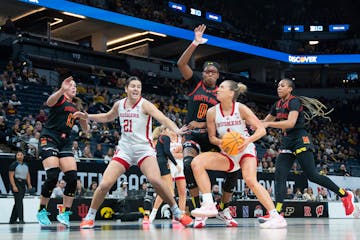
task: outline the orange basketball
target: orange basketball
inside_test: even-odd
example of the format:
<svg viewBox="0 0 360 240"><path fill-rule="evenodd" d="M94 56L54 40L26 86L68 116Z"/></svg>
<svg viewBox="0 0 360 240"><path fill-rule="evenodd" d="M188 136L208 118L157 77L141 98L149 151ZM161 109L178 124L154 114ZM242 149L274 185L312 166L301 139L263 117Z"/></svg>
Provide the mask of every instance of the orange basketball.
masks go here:
<svg viewBox="0 0 360 240"><path fill-rule="evenodd" d="M222 140L221 149L222 147L223 151L230 155L236 155L239 153L238 148L243 142L244 140L241 134L237 132L231 131L223 135Z"/></svg>

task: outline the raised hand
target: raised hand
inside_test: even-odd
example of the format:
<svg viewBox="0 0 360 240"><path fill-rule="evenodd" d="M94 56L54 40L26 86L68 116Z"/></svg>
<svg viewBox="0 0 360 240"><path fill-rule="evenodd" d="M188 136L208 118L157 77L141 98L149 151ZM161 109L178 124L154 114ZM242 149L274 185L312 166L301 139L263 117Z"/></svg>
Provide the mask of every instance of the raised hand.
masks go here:
<svg viewBox="0 0 360 240"><path fill-rule="evenodd" d="M64 80L63 81L61 85L61 90L64 92L71 88L71 82L73 81L73 77L71 76L69 77Z"/></svg>
<svg viewBox="0 0 360 240"><path fill-rule="evenodd" d="M206 28L206 25L202 24L200 25L194 29L194 35L195 33L194 40L197 44L202 44L208 41L206 40L208 39L203 38L203 34Z"/></svg>

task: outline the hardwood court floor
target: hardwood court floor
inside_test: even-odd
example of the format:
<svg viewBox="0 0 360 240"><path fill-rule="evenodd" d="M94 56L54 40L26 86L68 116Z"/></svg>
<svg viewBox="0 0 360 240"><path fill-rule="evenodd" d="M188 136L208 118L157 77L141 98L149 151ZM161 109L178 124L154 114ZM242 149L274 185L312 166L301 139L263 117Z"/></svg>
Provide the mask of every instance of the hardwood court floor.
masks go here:
<svg viewBox="0 0 360 240"><path fill-rule="evenodd" d="M79 226L79 222L73 222L71 228L66 228L62 225L58 223L54 223L50 226L46 227L41 227L35 223L28 223L23 225L19 225L0 224L0 233L1 239L8 240L35 240L54 239L67 240L76 240L80 239L93 240L111 239L112 240L131 240L135 239L156 240L215 240L219 239L224 240L237 240L242 239L251 240L255 239L268 240L309 240L313 239L320 240L353 240L360 239L360 219L322 219L288 218L288 227L285 229L260 229L256 219L237 219L239 226L234 228L226 228L222 223L215 219L209 219L207 222L207 227L202 229L184 228L181 226L172 227L170 220L156 220L154 224L143 227L141 223L135 222L97 221L95 229L80 230Z"/></svg>

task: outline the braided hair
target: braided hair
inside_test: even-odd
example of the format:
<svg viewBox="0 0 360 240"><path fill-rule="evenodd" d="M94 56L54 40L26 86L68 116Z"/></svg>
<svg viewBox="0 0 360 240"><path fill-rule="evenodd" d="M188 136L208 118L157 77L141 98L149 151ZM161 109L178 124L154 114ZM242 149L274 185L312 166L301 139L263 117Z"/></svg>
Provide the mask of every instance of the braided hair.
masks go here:
<svg viewBox="0 0 360 240"><path fill-rule="evenodd" d="M335 109L333 108L329 109L322 103L317 99L304 96L297 96L301 102L304 107L304 116L307 121L309 121L316 117L321 117L327 119L331 122L331 118L328 115ZM281 79L287 82L288 86L292 88L294 91L295 87L295 83L291 80L286 78L285 79Z"/></svg>

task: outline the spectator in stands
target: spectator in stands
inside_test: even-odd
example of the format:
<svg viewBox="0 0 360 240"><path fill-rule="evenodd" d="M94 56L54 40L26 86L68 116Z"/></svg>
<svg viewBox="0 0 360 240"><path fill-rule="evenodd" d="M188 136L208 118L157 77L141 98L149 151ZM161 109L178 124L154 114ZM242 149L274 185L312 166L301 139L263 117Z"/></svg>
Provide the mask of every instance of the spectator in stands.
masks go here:
<svg viewBox="0 0 360 240"><path fill-rule="evenodd" d="M269 161L269 165L268 170L269 173L275 173L275 169L276 171L274 164L274 162L273 161Z"/></svg>
<svg viewBox="0 0 360 240"><path fill-rule="evenodd" d="M86 144L83 151L83 157L86 158L93 158L93 155L91 151L91 147L90 143L86 143Z"/></svg>
<svg viewBox="0 0 360 240"><path fill-rule="evenodd" d="M93 154L93 157L97 159L102 159L100 160L96 160L97 163L104 163L103 158L104 160L104 154L102 149L102 145L103 144L99 143L97 145L96 143L96 148Z"/></svg>
<svg viewBox="0 0 360 240"><path fill-rule="evenodd" d="M105 130L102 135L100 141L102 143L109 144L114 141L113 137L108 130Z"/></svg>
<svg viewBox="0 0 360 240"><path fill-rule="evenodd" d="M286 180L291 167L296 159L300 164L302 169L310 181L314 182L331 190L342 198L343 204L345 209L346 215L350 215L354 210L354 205L352 201L353 196L352 192L348 191L338 186L330 179L326 176L320 176L316 170L314 156L312 151L313 147L311 143L309 135L305 129L305 113L312 118L319 115L324 116L323 111L319 112L319 107L324 106L318 100L300 97L292 95L295 86L294 82L289 79L282 79L278 84L277 92L280 99L272 107L269 114L265 118L263 122L265 128L269 127L281 129L283 131L282 142L279 155L276 160L275 185L276 197L276 209L280 212L282 209L283 202L286 192ZM259 219L262 221L267 221L268 216ZM306 110L310 111L304 113Z"/></svg>
<svg viewBox="0 0 360 240"><path fill-rule="evenodd" d="M262 172L266 173L270 172L269 171L268 161L264 160L266 161L262 161Z"/></svg>
<svg viewBox="0 0 360 240"><path fill-rule="evenodd" d="M18 218L20 224L24 224L23 203L23 199L25 195L26 189L26 184L29 190L32 188L29 170L29 168L25 162L24 164L24 156L23 152L19 151L15 154L16 161L11 164L9 168L9 178L11 186L12 191L14 196L15 203L13 207L12 212L9 223L11 224L15 224Z"/></svg>
<svg viewBox="0 0 360 240"><path fill-rule="evenodd" d="M294 196L294 200L303 200L302 194L303 195L300 188L296 188L295 191Z"/></svg>
<svg viewBox="0 0 360 240"><path fill-rule="evenodd" d="M83 157L83 154L79 146L78 141L73 141L72 147L72 151L77 162L81 160L79 158Z"/></svg>
<svg viewBox="0 0 360 240"><path fill-rule="evenodd" d="M254 197L250 192L250 188L246 185L245 185L243 193L242 191L241 199L247 200L249 199L253 199Z"/></svg>
<svg viewBox="0 0 360 240"><path fill-rule="evenodd" d="M56 187L53 190L51 196L51 198L61 198L63 197L66 184L67 183L63 180L59 180Z"/></svg>
<svg viewBox="0 0 360 240"><path fill-rule="evenodd" d="M301 172L300 168L298 166L297 162L294 162L291 167L291 170L290 171L294 174L300 174Z"/></svg>
<svg viewBox="0 0 360 240"><path fill-rule="evenodd" d="M78 179L77 182L76 190L75 194L75 198L83 198L86 194L86 189L84 188L82 183L80 179Z"/></svg>
<svg viewBox="0 0 360 240"><path fill-rule="evenodd" d="M294 199L294 195L293 190L291 187L288 187L287 190L287 192L285 196L285 199L292 199L290 200Z"/></svg>
<svg viewBox="0 0 360 240"><path fill-rule="evenodd" d="M2 102L0 102L0 116L1 116L5 118L6 116L6 111L4 107L4 103Z"/></svg>
<svg viewBox="0 0 360 240"><path fill-rule="evenodd" d="M271 186L267 187L266 189L270 196L273 201L274 199L274 195L273 190Z"/></svg>
<svg viewBox="0 0 360 240"><path fill-rule="evenodd" d="M355 197L355 202L358 202L359 204L360 200L360 188L358 188L355 190L354 199Z"/></svg>
<svg viewBox="0 0 360 240"><path fill-rule="evenodd" d="M111 146L115 147L118 143L121 138L121 136L119 132L120 131L115 130L112 135L113 138L110 144Z"/></svg>
<svg viewBox="0 0 360 240"><path fill-rule="evenodd" d="M347 171L345 164L341 164L338 171L337 171L339 175L344 176L351 176L350 172Z"/></svg>
<svg viewBox="0 0 360 240"><path fill-rule="evenodd" d="M42 122L38 121L36 121L34 127L34 132L40 132L41 133L43 126Z"/></svg>
<svg viewBox="0 0 360 240"><path fill-rule="evenodd" d="M12 60L9 60L7 65L6 66L6 71L10 74L8 75L12 75L14 72L14 65Z"/></svg>
<svg viewBox="0 0 360 240"><path fill-rule="evenodd" d="M32 132L34 128L31 124L29 119L28 121L27 119L26 119L24 124L23 124L21 128L25 130L30 129Z"/></svg>
<svg viewBox="0 0 360 240"><path fill-rule="evenodd" d="M98 186L98 183L94 181L90 184L90 185L86 193L87 198L88 197L92 197L94 194Z"/></svg>
<svg viewBox="0 0 360 240"><path fill-rule="evenodd" d="M16 117L18 113L17 109L10 103L7 104L6 115L8 117Z"/></svg>
<svg viewBox="0 0 360 240"><path fill-rule="evenodd" d="M14 92L11 96L11 97L8 102L9 103L13 105L14 107L19 106L21 105L21 101L18 99L16 94Z"/></svg>
<svg viewBox="0 0 360 240"><path fill-rule="evenodd" d="M5 79L3 81L4 90L7 91L5 90L11 89L12 91L16 91L16 86L15 81L16 83L16 78L12 76L9 76L7 71L4 72Z"/></svg>
<svg viewBox="0 0 360 240"><path fill-rule="evenodd" d="M315 201L316 199L315 194L314 196L313 189L310 187L306 188L305 187L303 195L303 199L307 201Z"/></svg>
<svg viewBox="0 0 360 240"><path fill-rule="evenodd" d="M2 116L0 116L0 143L4 143L7 142L8 133L7 132L7 124L4 117Z"/></svg>
<svg viewBox="0 0 360 240"><path fill-rule="evenodd" d="M318 187L318 195L316 196L316 200L319 201L323 201L327 200L328 196L328 194L327 189L322 187Z"/></svg>
<svg viewBox="0 0 360 240"><path fill-rule="evenodd" d="M323 165L322 168L319 173L320 175L324 175L324 176L328 175L328 166L327 165Z"/></svg>
<svg viewBox="0 0 360 240"><path fill-rule="evenodd" d="M28 143L29 151L28 153L33 156L37 157L38 155L38 148L40 136L40 132L37 132L29 139Z"/></svg>
<svg viewBox="0 0 360 240"><path fill-rule="evenodd" d="M128 195L128 182L124 181L120 183L120 189L119 187L118 192L119 198L123 199L127 197Z"/></svg>
<svg viewBox="0 0 360 240"><path fill-rule="evenodd" d="M108 164L110 162L114 155L114 149L110 147L108 150L107 154L105 155L104 160L105 164Z"/></svg>
<svg viewBox="0 0 360 240"><path fill-rule="evenodd" d="M36 121L39 121L44 124L47 120L47 117L44 109L40 109L39 112L40 113L36 116L35 120L36 118Z"/></svg>
<svg viewBox="0 0 360 240"><path fill-rule="evenodd" d="M215 202L220 203L222 195L220 192L220 189L218 185L216 184L215 183L212 187L212 195Z"/></svg>

